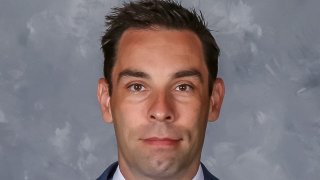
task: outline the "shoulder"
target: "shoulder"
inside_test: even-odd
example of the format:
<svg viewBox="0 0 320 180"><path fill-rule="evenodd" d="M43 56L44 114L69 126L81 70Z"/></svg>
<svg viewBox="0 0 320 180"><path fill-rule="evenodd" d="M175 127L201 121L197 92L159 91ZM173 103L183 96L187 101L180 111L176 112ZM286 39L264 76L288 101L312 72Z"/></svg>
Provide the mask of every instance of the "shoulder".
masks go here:
<svg viewBox="0 0 320 180"><path fill-rule="evenodd" d="M218 178L211 174L207 168L206 168L204 164L201 163L201 165L203 172L204 176L204 180L220 180Z"/></svg>
<svg viewBox="0 0 320 180"><path fill-rule="evenodd" d="M102 174L99 178L96 179L99 180L111 180L113 176L113 175L115 172L117 168L118 164L118 162L115 162L111 164Z"/></svg>

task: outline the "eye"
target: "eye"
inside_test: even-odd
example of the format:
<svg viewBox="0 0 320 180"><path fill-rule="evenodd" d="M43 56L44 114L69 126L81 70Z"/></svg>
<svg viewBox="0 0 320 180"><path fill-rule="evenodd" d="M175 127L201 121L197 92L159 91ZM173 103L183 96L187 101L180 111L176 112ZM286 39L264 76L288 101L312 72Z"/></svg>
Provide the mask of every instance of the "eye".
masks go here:
<svg viewBox="0 0 320 180"><path fill-rule="evenodd" d="M177 86L175 90L185 92L189 92L193 90L193 87L191 85L187 84L181 84Z"/></svg>
<svg viewBox="0 0 320 180"><path fill-rule="evenodd" d="M128 86L129 91L134 92L140 92L145 90L145 87L141 84L135 83Z"/></svg>

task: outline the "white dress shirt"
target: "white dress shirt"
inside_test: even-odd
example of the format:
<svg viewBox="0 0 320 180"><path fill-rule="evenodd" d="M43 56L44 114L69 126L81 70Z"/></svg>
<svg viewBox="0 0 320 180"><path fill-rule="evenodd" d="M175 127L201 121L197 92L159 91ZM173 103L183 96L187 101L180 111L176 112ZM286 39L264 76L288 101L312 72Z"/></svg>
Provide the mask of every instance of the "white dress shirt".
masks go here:
<svg viewBox="0 0 320 180"><path fill-rule="evenodd" d="M200 163L198 170L196 174L193 178L192 180L204 180L203 170L202 169L201 165ZM114 175L112 179L113 180L125 180L125 179L122 174L120 170L119 165L118 166L115 173L114 174Z"/></svg>

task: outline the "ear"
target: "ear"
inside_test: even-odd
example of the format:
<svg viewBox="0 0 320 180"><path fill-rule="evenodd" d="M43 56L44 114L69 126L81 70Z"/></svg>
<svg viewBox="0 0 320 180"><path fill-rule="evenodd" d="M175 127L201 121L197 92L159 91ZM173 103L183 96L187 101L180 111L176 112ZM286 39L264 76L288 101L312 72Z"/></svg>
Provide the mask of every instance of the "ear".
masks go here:
<svg viewBox="0 0 320 180"><path fill-rule="evenodd" d="M210 105L208 117L209 121L211 121L212 122L217 120L219 116L223 100L225 92L225 89L223 80L220 78L216 78L210 99Z"/></svg>
<svg viewBox="0 0 320 180"><path fill-rule="evenodd" d="M103 78L100 78L98 82L97 95L101 110L104 121L108 123L112 123L113 122L111 110L110 101L110 97L109 92L108 85L107 81Z"/></svg>

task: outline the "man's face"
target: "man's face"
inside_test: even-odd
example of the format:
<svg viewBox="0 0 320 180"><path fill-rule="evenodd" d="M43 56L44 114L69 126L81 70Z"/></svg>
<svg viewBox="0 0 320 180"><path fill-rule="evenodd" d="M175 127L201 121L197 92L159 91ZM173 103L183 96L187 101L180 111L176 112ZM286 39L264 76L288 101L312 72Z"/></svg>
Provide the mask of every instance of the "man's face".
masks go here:
<svg viewBox="0 0 320 180"><path fill-rule="evenodd" d="M160 28L156 30L146 30L128 29L122 36L119 42L116 60L112 74L113 91L109 98L107 83L102 78L99 82L98 95L105 121L114 123L119 155L119 163L123 174L129 176L128 170L133 174L151 177L168 177L181 173L185 170L196 171L198 167L208 119L214 120L218 117L223 95L223 81L218 79L218 92L216 87L209 98L208 85L208 72L205 62L201 42L195 33L185 30L169 30Z"/></svg>

